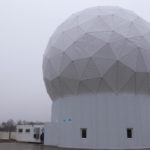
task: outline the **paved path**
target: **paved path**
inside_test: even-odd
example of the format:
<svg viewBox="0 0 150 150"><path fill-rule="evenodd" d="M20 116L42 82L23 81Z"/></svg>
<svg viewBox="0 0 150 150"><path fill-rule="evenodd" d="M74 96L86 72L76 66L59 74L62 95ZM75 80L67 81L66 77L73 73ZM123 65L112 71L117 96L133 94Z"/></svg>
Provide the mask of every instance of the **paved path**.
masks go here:
<svg viewBox="0 0 150 150"><path fill-rule="evenodd" d="M58 150L58 148L45 146L39 144L35 144L21 143L0 143L0 150Z"/></svg>
<svg viewBox="0 0 150 150"><path fill-rule="evenodd" d="M39 144L35 144L21 143L0 143L0 150L77 150L77 149L71 149L67 148L69 149L63 148L59 148L47 146L44 146ZM137 149L140 150L150 150L150 149ZM79 149L78 150L82 150L83 149Z"/></svg>

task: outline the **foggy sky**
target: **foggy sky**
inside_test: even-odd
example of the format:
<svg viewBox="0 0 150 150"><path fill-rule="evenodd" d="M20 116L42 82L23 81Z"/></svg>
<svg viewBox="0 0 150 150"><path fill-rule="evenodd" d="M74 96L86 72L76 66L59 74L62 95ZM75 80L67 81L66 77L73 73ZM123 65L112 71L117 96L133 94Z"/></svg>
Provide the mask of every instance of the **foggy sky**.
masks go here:
<svg viewBox="0 0 150 150"><path fill-rule="evenodd" d="M73 13L89 7L101 5L111 5L120 6L129 9L133 11L145 19L150 22L150 0L0 0L0 122L4 120L5 121L11 118L17 121L19 119L23 120L34 121L50 121L51 113L51 101L48 95L47 95L43 80L42 71L42 64L43 54L49 39L56 27L68 17Z"/></svg>

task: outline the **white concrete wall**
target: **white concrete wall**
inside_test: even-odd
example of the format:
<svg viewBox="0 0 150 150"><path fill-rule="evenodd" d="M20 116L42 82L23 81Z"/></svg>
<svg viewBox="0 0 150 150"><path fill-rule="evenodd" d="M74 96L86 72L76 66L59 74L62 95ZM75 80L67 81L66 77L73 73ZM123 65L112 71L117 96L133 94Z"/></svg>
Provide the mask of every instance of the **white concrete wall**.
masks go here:
<svg viewBox="0 0 150 150"><path fill-rule="evenodd" d="M57 142L52 140L54 133L53 127L49 125L49 131L44 139L47 141L50 139L49 145L56 145L62 147L87 148L117 149L144 148L150 148L150 98L146 96L142 95L135 95L125 94L117 95L113 94L107 95L109 94L102 94L96 95L82 95L73 97L73 96L58 100L53 102L52 111L52 123L56 123L58 128L57 137ZM87 139L82 139L81 137L80 128L87 128ZM133 138L129 139L127 138L126 129L128 128L133 128Z"/></svg>
<svg viewBox="0 0 150 150"><path fill-rule="evenodd" d="M11 139L16 140L16 132L11 132Z"/></svg>
<svg viewBox="0 0 150 150"><path fill-rule="evenodd" d="M3 140L9 140L9 132L7 132L3 131L3 133L1 130L0 135L0 139ZM16 132L11 132L11 136L10 139L11 139L15 140L16 138Z"/></svg>
<svg viewBox="0 0 150 150"><path fill-rule="evenodd" d="M17 125L16 140L16 141L23 142L31 142L40 143L41 141L40 142L40 137L39 135L39 139L35 139L34 136L34 128L40 128L40 134L39 132L40 136L42 132L42 128L44 128L44 125ZM18 132L19 129L23 129L23 132L21 133ZM26 129L30 129L30 132L28 133L25 132Z"/></svg>
<svg viewBox="0 0 150 150"><path fill-rule="evenodd" d="M58 132L59 128L57 127L57 123L46 123L44 129L45 129L44 140L44 145L53 145L57 146L58 144L58 138L59 130Z"/></svg>

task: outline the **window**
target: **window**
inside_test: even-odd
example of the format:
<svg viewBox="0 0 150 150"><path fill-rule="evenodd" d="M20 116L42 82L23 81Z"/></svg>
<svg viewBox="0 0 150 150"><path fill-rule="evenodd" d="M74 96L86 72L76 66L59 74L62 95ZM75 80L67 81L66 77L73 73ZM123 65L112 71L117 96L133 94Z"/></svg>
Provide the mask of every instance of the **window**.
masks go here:
<svg viewBox="0 0 150 150"><path fill-rule="evenodd" d="M34 129L34 133L33 137L36 139L39 139L40 135L40 128L39 127L35 127Z"/></svg>
<svg viewBox="0 0 150 150"><path fill-rule="evenodd" d="M39 127L35 127L34 129L34 133L37 134L41 133L40 132L40 128Z"/></svg>
<svg viewBox="0 0 150 150"><path fill-rule="evenodd" d="M30 131L30 129L26 129L26 133L29 133Z"/></svg>
<svg viewBox="0 0 150 150"><path fill-rule="evenodd" d="M132 138L133 136L133 128L127 128L127 138Z"/></svg>
<svg viewBox="0 0 150 150"><path fill-rule="evenodd" d="M40 135L39 134L35 134L32 136L36 139L39 139Z"/></svg>
<svg viewBox="0 0 150 150"><path fill-rule="evenodd" d="M44 131L44 128L41 128L41 133L45 132Z"/></svg>
<svg viewBox="0 0 150 150"><path fill-rule="evenodd" d="M87 138L87 129L85 128L81 128L81 138Z"/></svg>
<svg viewBox="0 0 150 150"><path fill-rule="evenodd" d="M18 129L18 132L21 133L23 132L23 129Z"/></svg>

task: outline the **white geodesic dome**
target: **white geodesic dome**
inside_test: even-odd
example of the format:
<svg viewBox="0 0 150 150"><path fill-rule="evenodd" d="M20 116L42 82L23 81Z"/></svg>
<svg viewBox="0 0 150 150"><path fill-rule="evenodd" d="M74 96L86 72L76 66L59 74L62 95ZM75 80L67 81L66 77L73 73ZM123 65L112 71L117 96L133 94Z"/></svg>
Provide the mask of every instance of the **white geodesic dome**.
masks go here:
<svg viewBox="0 0 150 150"><path fill-rule="evenodd" d="M128 10L117 7L93 7L74 14L58 27L50 39L44 55L43 64L43 68L44 80L46 85L47 91L53 100L70 95L91 94L112 92L118 94L125 93L149 95L150 91L150 25L140 17Z"/></svg>

